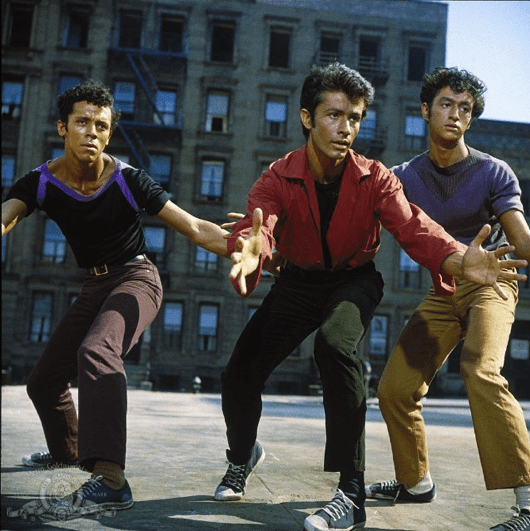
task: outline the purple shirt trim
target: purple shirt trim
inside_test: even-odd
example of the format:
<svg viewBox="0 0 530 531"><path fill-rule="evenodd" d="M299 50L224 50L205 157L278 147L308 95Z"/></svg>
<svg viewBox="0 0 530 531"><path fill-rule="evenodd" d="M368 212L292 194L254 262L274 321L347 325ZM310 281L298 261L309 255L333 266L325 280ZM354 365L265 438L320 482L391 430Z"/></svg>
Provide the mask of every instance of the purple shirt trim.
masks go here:
<svg viewBox="0 0 530 531"><path fill-rule="evenodd" d="M114 181L118 184L124 196L135 211L139 212L140 210L121 172L123 163L118 159L112 159L115 161L116 169L104 185L91 195L87 196L75 191L57 178L49 171L48 166L49 161L41 165L38 169L41 173L38 186L37 201L42 208L46 191L46 183L50 182L74 199L84 202L87 202L95 199L105 191Z"/></svg>

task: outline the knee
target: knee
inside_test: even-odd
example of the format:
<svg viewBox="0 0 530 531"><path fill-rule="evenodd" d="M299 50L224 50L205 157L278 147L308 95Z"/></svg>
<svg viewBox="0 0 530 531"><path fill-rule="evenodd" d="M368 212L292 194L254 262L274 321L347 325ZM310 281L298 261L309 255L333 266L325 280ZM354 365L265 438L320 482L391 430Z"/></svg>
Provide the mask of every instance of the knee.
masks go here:
<svg viewBox="0 0 530 531"><path fill-rule="evenodd" d="M317 332L315 336L314 344L315 358L318 359L328 358L333 355L344 353L353 356L356 351L357 343L352 339L344 337L344 335L330 332L325 327L321 327Z"/></svg>

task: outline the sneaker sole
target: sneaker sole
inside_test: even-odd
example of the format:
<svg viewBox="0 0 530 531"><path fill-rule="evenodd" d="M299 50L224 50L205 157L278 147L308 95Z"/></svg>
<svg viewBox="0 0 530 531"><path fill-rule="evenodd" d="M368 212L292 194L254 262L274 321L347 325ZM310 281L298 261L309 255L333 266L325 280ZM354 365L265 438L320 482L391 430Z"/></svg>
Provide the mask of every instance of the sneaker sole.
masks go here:
<svg viewBox="0 0 530 531"><path fill-rule="evenodd" d="M307 531L326 531L332 528L316 527L310 522L305 521L307 522L304 522L304 529ZM366 523L367 522L361 522L359 523L347 528L344 528L340 531L351 531L365 529Z"/></svg>

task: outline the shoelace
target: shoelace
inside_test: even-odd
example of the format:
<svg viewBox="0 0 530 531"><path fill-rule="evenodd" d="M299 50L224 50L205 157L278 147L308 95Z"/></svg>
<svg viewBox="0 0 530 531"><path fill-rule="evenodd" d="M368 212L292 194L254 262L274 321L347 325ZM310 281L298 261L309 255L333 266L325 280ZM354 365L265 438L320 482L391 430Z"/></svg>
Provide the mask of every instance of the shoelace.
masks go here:
<svg viewBox="0 0 530 531"><path fill-rule="evenodd" d="M530 523L530 515L523 514L517 505L511 508L516 511L510 519L502 524L503 528L510 531L526 531Z"/></svg>
<svg viewBox="0 0 530 531"><path fill-rule="evenodd" d="M336 492L336 494L332 501L321 510L325 512L334 520L338 520L347 514L349 510L349 506L346 501L344 494L341 492ZM352 502L353 506L357 509L359 508Z"/></svg>
<svg viewBox="0 0 530 531"><path fill-rule="evenodd" d="M243 491L245 486L245 471L246 465L235 465L230 462L227 471L221 482L228 486L234 487L240 491Z"/></svg>
<svg viewBox="0 0 530 531"><path fill-rule="evenodd" d="M101 481L104 477L100 475L101 476L95 476L88 479L80 488L73 492L72 496L75 500L76 497L79 501L76 503L82 503L83 499L88 495L94 491L101 485Z"/></svg>

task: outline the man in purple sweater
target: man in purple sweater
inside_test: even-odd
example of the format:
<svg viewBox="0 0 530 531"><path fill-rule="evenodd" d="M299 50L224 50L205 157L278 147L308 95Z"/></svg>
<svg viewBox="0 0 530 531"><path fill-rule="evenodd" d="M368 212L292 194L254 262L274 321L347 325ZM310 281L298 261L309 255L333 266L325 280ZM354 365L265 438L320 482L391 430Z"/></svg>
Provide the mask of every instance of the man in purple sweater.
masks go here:
<svg viewBox="0 0 530 531"><path fill-rule="evenodd" d="M421 414L421 401L440 367L462 339L461 372L466 386L485 483L488 490L514 488L516 497L516 512L511 519L490 529L495 531L530 530L530 440L522 411L501 373L517 302L518 288L516 281L500 280L508 299L500 298L491 287L475 285L463 279L456 279L456 292L450 297L437 296L432 289L412 315L391 354L378 388L379 404L389 431L397 480L375 483L365 489L368 497L407 502L429 502L435 498L436 490L430 474L424 421ZM430 140L429 150L392 170L402 181L408 200L421 208L459 242L469 244L482 225L489 223L493 229L483 245L489 251L510 244L515 246L517 256L530 262L530 230L524 216L518 179L505 162L467 146L463 134L484 110L484 84L470 73L454 68L437 68L424 77L421 90L422 114L429 126Z"/></svg>

